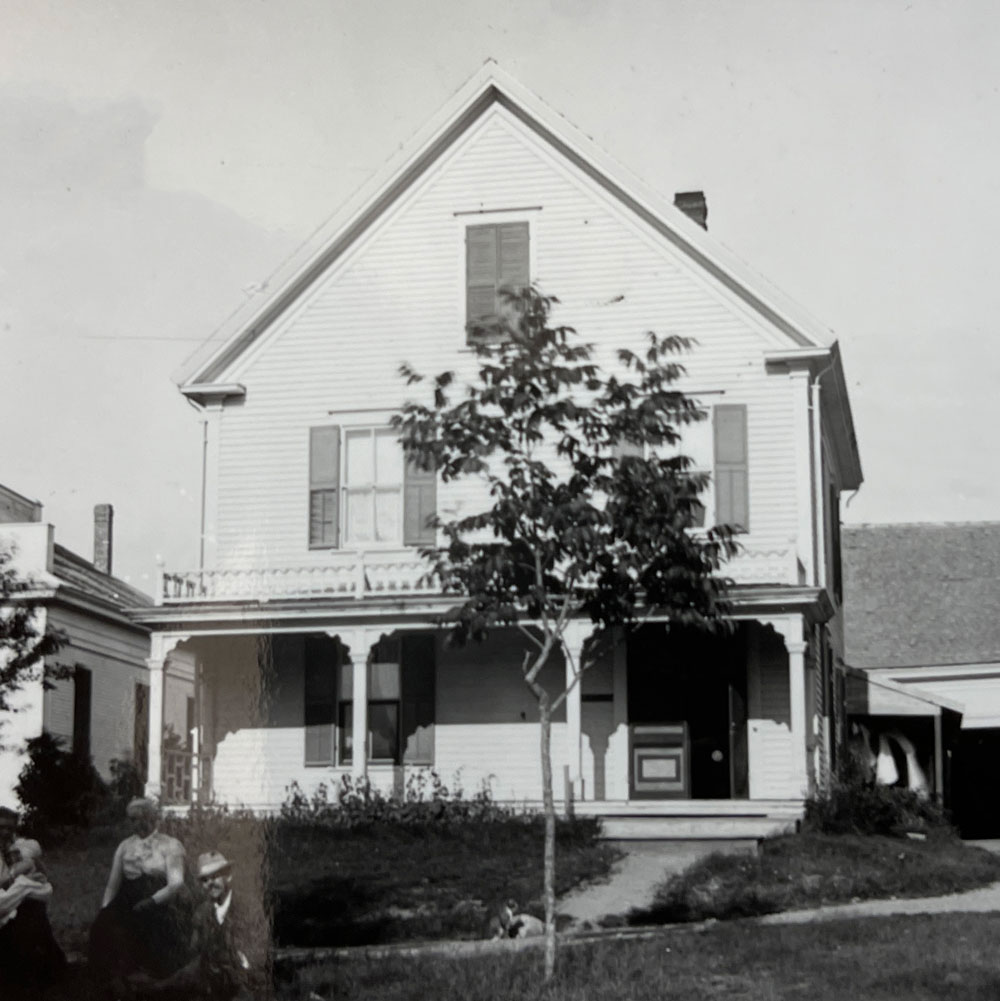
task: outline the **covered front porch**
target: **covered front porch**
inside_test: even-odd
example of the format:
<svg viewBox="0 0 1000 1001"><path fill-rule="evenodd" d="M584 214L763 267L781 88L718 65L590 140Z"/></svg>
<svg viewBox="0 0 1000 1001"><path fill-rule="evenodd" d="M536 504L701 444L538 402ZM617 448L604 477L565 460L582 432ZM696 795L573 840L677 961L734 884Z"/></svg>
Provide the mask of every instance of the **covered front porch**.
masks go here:
<svg viewBox="0 0 1000 1001"><path fill-rule="evenodd" d="M518 670L524 638L514 630L497 630L486 643L451 648L425 608L397 605L394 609L268 608L268 619L231 609L201 610L199 622L171 608L175 620L154 632L151 678L148 792L168 803L221 803L269 812L279 810L294 783L309 796L323 783L332 798L344 777L401 796L419 775L433 771L448 788L471 796L485 789L496 800L530 808L541 803L538 709ZM655 818L672 818L678 836L753 836L794 823L809 792L824 781L829 758L815 594L783 594L781 604L761 609L759 593L737 610L733 629L717 636L690 633L654 620L628 636L595 638L588 623L572 622L543 679L552 693L570 689L552 724L553 789L563 808L603 816L610 837L663 836ZM186 735L164 725L182 679L188 679L191 717ZM584 656L594 664L580 676Z"/></svg>

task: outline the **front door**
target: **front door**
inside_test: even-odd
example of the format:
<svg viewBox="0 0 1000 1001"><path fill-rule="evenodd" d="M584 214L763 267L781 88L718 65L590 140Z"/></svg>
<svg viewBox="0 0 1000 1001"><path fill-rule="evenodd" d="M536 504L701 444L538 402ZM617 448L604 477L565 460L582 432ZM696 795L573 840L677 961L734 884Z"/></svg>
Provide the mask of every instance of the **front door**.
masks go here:
<svg viewBox="0 0 1000 1001"><path fill-rule="evenodd" d="M679 795L674 787L659 790L641 780L645 771L671 768L671 758L682 762L686 775L684 796L697 799L745 798L748 794L747 718L745 648L742 631L717 635L676 627L668 631L661 625L642 627L628 639L628 716L630 727L630 796L666 798ZM683 750L666 753L667 744L677 745L673 737L658 750L647 750L650 728L683 725ZM640 767L636 758L655 757Z"/></svg>

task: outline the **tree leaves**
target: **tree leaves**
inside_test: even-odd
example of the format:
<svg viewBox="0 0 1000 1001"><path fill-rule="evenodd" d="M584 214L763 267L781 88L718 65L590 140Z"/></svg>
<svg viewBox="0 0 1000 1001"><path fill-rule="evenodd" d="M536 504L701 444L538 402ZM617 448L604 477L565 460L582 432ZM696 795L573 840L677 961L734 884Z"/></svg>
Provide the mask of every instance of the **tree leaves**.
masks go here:
<svg viewBox="0 0 1000 1001"><path fill-rule="evenodd" d="M515 308L506 311L502 336L472 341L479 364L476 379L460 389L450 371L435 377L431 404L408 403L394 419L409 460L435 467L444 482L473 475L487 484L492 505L476 514L440 524L448 545L427 552L445 589L467 598L451 625L456 639L482 635L493 625L535 621L546 634L570 604L573 614L587 616L599 629L632 625L652 612L675 620L711 626L725 609L722 564L738 550L732 529L721 525L706 532L695 530L707 477L676 451L684 426L706 418L703 410L674 385L685 372L677 357L695 344L687 337L647 333L642 351L618 351L619 371L606 373L592 360L593 346L580 341L572 327L550 323L557 300L531 288L508 295ZM426 381L406 365L400 371L412 386Z"/></svg>

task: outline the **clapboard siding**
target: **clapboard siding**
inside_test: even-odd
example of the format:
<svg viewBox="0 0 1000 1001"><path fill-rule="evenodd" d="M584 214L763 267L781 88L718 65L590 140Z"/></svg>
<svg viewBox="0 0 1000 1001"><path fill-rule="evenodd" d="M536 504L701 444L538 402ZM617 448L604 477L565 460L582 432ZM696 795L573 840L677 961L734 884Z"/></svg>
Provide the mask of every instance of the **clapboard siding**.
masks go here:
<svg viewBox="0 0 1000 1001"><path fill-rule="evenodd" d="M700 345L684 360L689 372L685 387L705 392L704 403L742 403L748 407L752 547L785 548L798 531L795 481L809 471L796 469L793 429L795 415L791 380L765 372L762 350L786 343L780 335L600 188L497 108L488 114L327 272L224 377L247 386L246 401L226 408L220 427L217 565L225 567L323 564L327 553L307 547L308 427L337 421L336 412L399 407L408 392L396 370L403 360L430 375L447 367L468 375L475 359L464 347L464 226L492 218L454 214L476 210L540 206L523 214L530 224L534 278L564 301L557 318L575 325L607 363L618 347L640 348L645 330L696 337ZM479 483L446 484L439 492L439 508L446 512L470 511L484 499Z"/></svg>
<svg viewBox="0 0 1000 1001"><path fill-rule="evenodd" d="M801 798L805 791L796 787L792 773L793 749L788 661L780 640L764 632L753 649L750 661L750 718L748 722L748 745L750 769L750 799ZM794 739L803 740L804 735L795 735Z"/></svg>
<svg viewBox="0 0 1000 1001"><path fill-rule="evenodd" d="M90 741L91 755L95 766L105 780L111 777L111 762L116 759L131 758L133 753L135 714L135 684L149 682L145 660L149 655L149 639L145 633L100 622L69 609L56 607L49 611L49 622L52 627L63 631L67 638L54 661L72 667L78 665L90 671L92 680ZM73 736L74 682L68 679L54 683L56 687L45 693L45 726L48 731L65 739L69 747Z"/></svg>

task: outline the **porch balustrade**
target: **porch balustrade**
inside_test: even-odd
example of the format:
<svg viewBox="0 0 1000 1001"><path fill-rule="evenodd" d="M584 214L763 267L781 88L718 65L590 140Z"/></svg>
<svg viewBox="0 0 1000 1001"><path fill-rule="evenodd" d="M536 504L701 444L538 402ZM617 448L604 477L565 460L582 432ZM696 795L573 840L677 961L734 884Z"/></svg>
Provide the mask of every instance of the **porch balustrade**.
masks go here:
<svg viewBox="0 0 1000 1001"><path fill-rule="evenodd" d="M260 601L322 597L362 599L381 596L428 595L440 593L439 584L428 575L427 563L412 550L339 552L327 563L296 567L237 569L208 569L162 573L157 595L160 604L223 601ZM745 545L740 554L726 564L724 572L738 584L764 583L803 584L803 570L793 543L785 546L767 547Z"/></svg>
<svg viewBox="0 0 1000 1001"><path fill-rule="evenodd" d="M209 601L294 599L320 597L356 598L440 593L436 582L429 580L427 563L411 550L404 552L354 552L337 554L330 563L299 567L252 569L208 569L179 572L164 572L158 594L160 603Z"/></svg>
<svg viewBox="0 0 1000 1001"><path fill-rule="evenodd" d="M196 754L190 751L174 749L164 749L161 773L162 784L161 801L166 805L187 805L196 801L201 802L210 798L211 783L211 760L208 756Z"/></svg>

